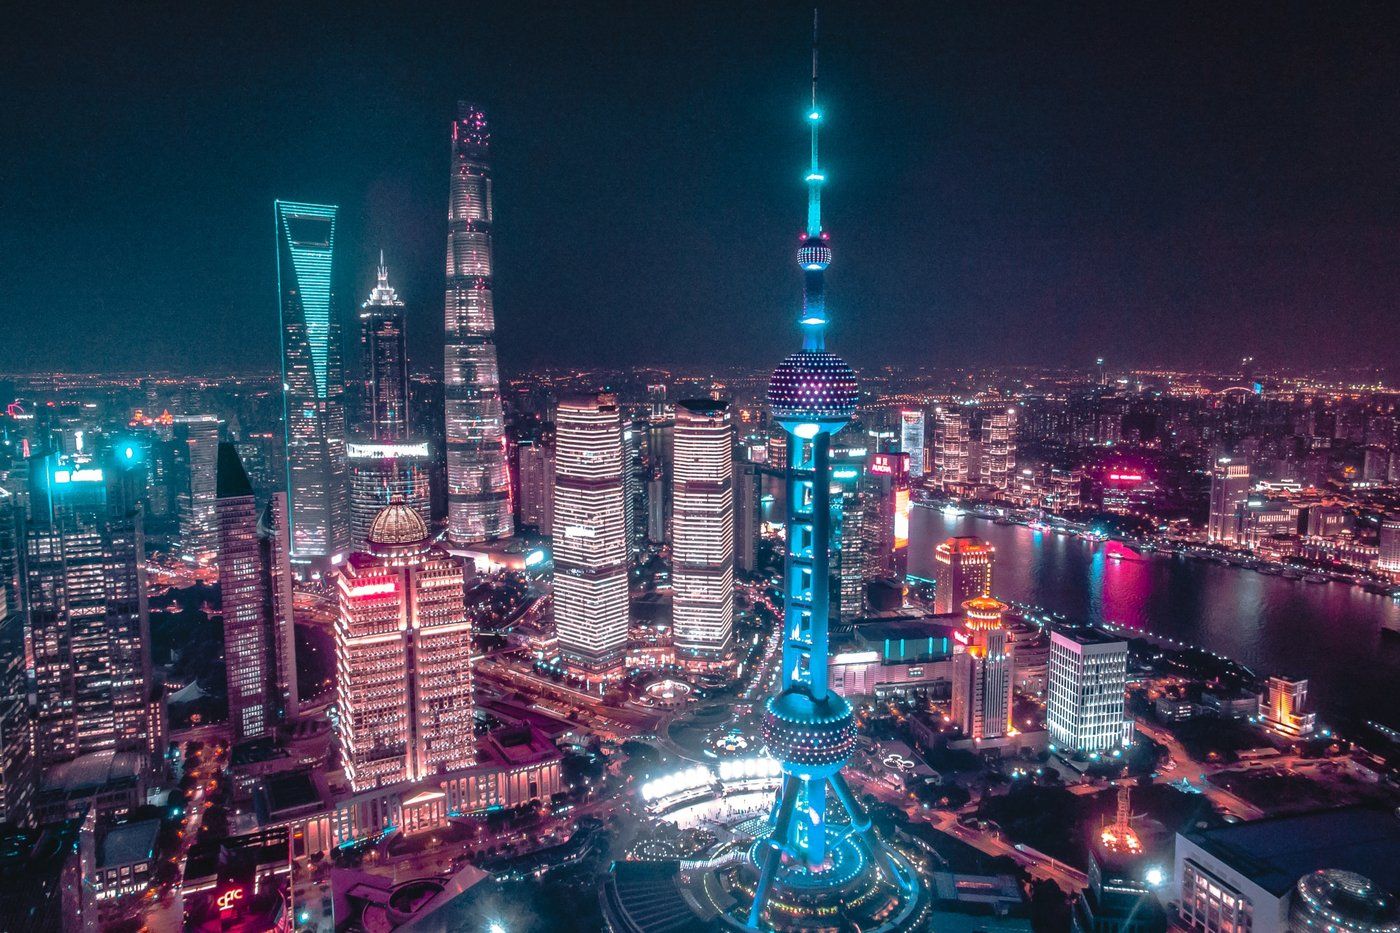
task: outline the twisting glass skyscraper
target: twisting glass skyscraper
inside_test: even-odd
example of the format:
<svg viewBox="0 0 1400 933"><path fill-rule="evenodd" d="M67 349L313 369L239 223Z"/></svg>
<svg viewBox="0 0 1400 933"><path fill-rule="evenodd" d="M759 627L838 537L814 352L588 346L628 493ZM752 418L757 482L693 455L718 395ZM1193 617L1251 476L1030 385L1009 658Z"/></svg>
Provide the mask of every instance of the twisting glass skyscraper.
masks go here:
<svg viewBox="0 0 1400 933"><path fill-rule="evenodd" d="M780 692L767 701L760 726L769 752L782 763L783 778L766 832L751 850L757 873L747 914L748 928L804 929L842 909L855 929L912 929L922 923L923 900L914 870L882 844L840 773L856 745L857 733L851 704L828 687L831 508L830 440L854 415L858 398L854 371L839 357L825 350L826 309L823 277L833 255L821 225L820 194L825 177L818 164L818 129L822 116L816 102L816 53L814 44L810 123L811 166L805 178L809 192L807 228L796 255L804 276L804 302L799 321L804 346L775 369L768 388L771 414L788 435L784 638ZM828 820L828 792L834 793L845 813Z"/></svg>
<svg viewBox="0 0 1400 933"><path fill-rule="evenodd" d="M346 423L340 330L335 308L332 278L337 207L277 201L275 207L281 325L287 479L293 560L302 571L322 572L342 559L349 545L349 519L346 488Z"/></svg>
<svg viewBox="0 0 1400 933"><path fill-rule="evenodd" d="M470 103L460 102L452 130L452 156L446 272L444 378L447 458L448 536L452 542L464 544L506 536L513 531L497 361L492 290L492 185L489 161L490 134L484 113Z"/></svg>

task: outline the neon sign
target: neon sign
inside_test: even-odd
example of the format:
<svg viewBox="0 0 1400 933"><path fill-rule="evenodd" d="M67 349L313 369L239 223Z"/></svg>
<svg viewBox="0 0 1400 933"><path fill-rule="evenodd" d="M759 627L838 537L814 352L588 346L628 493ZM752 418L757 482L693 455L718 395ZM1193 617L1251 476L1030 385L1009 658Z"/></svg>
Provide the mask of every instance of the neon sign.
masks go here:
<svg viewBox="0 0 1400 933"><path fill-rule="evenodd" d="M351 597L363 597L392 594L396 591L396 585L394 581L387 581L350 587L350 593Z"/></svg>
<svg viewBox="0 0 1400 933"><path fill-rule="evenodd" d="M1132 482L1140 482L1145 478L1143 474L1139 473L1119 472L1112 472L1108 474L1108 479L1113 481Z"/></svg>
<svg viewBox="0 0 1400 933"><path fill-rule="evenodd" d="M217 898L216 903L221 913L235 909L237 902L242 900L244 896L244 890L241 888L234 888L222 894Z"/></svg>

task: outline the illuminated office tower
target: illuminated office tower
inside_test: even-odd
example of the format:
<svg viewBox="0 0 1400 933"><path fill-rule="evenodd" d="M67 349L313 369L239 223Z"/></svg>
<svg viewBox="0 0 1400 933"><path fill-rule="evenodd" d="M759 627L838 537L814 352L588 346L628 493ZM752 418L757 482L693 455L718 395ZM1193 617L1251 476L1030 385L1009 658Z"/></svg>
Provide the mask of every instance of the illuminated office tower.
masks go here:
<svg viewBox="0 0 1400 933"><path fill-rule="evenodd" d="M1016 417L1015 409L985 411L982 416L979 467L979 476L981 485L990 487L999 493L1005 493L1011 490L1014 477Z"/></svg>
<svg viewBox="0 0 1400 933"><path fill-rule="evenodd" d="M1380 572L1395 575L1400 575L1400 516L1391 515L1383 518L1379 532L1379 552L1377 564L1377 568Z"/></svg>
<svg viewBox="0 0 1400 933"><path fill-rule="evenodd" d="M667 388L665 384L647 384L646 389L650 415L651 420L659 422L666 418L667 398Z"/></svg>
<svg viewBox="0 0 1400 933"><path fill-rule="evenodd" d="M1046 720L1052 741L1062 750L1069 752L1102 752L1121 745L1124 739L1127 642L1095 629L1083 628L1052 632L1047 687Z"/></svg>
<svg viewBox="0 0 1400 933"><path fill-rule="evenodd" d="M958 536L949 538L934 548L933 578L935 589L934 611L938 614L955 613L971 599L990 596L995 552L993 547L975 536Z"/></svg>
<svg viewBox="0 0 1400 933"><path fill-rule="evenodd" d="M620 676L629 633L628 560L624 511L622 430L616 398L608 393L562 400L557 407L554 509L554 613L559 649L564 663L590 683Z"/></svg>
<svg viewBox="0 0 1400 933"><path fill-rule="evenodd" d="M174 417L174 441L180 445L179 455L182 466L180 487L177 493L180 546L181 555L188 562L206 562L217 547L217 531L215 515L215 477L219 443L220 423L217 417L211 415L181 416Z"/></svg>
<svg viewBox="0 0 1400 933"><path fill-rule="evenodd" d="M543 535L552 535L554 508L555 454L553 445L540 440L521 441L518 450L519 457L520 519L522 525L535 527Z"/></svg>
<svg viewBox="0 0 1400 933"><path fill-rule="evenodd" d="M23 612L21 612L19 570L19 550L21 546L21 518L17 498L4 488L0 488L0 822L20 826L28 825L32 816L35 779L32 754L32 724L29 711Z"/></svg>
<svg viewBox="0 0 1400 933"><path fill-rule="evenodd" d="M968 415L963 409L946 406L934 410L934 481L941 488L947 490L968 482L970 478L970 428Z"/></svg>
<svg viewBox="0 0 1400 933"><path fill-rule="evenodd" d="M661 471L657 469L646 481L647 497L647 540L653 544L664 544L669 538L668 506L670 502L667 492L667 483Z"/></svg>
<svg viewBox="0 0 1400 933"><path fill-rule="evenodd" d="M281 323L287 489L293 560L301 571L316 577L343 559L350 539L345 446L346 424L340 334L332 284L337 207L276 201L275 208Z"/></svg>
<svg viewBox="0 0 1400 933"><path fill-rule="evenodd" d="M462 561L432 547L427 525L417 511L400 502L384 507L371 527L367 551L351 554L338 576L339 613L336 626L338 725L341 752L347 778L355 791L423 778L472 765L475 757L471 663L471 626L464 609L464 571Z"/></svg>
<svg viewBox="0 0 1400 933"><path fill-rule="evenodd" d="M841 491L838 510L840 517L838 564L838 618L843 622L849 622L863 615L865 610L866 572L867 551L864 528L868 507L865 495L851 489Z"/></svg>
<svg viewBox="0 0 1400 933"><path fill-rule="evenodd" d="M1013 676L1013 655L1010 634L1003 623L1003 615L1008 607L993 597L980 596L964 602L966 647L953 658L952 719L965 737L980 741L1008 735L1012 710Z"/></svg>
<svg viewBox="0 0 1400 933"><path fill-rule="evenodd" d="M1246 462L1234 462L1229 458L1222 457L1216 461L1211 470L1210 507L1208 519L1207 538L1212 543L1234 544L1239 535L1239 510L1247 500L1251 484L1250 468Z"/></svg>
<svg viewBox="0 0 1400 933"><path fill-rule="evenodd" d="M429 472L431 457L429 444L425 441L409 441L390 443L350 441L346 446L350 477L350 498L352 539L356 548L362 550L368 539L368 532L379 511L390 502L401 501L417 511L427 520L431 514L431 496Z"/></svg>
<svg viewBox="0 0 1400 933"><path fill-rule="evenodd" d="M643 454L643 442L648 432L645 420L625 424L623 430L624 460L624 518L627 531L628 553L633 562L638 560L646 543L649 519L646 492L649 475Z"/></svg>
<svg viewBox="0 0 1400 933"><path fill-rule="evenodd" d="M1275 675L1268 678L1265 691L1259 696L1258 709L1259 720L1265 728L1289 738L1301 738L1310 735L1316 727L1316 714L1309 709L1308 693L1309 685L1307 679L1296 679Z"/></svg>
<svg viewBox="0 0 1400 933"><path fill-rule="evenodd" d="M831 526L831 438L854 416L859 398L854 372L841 358L825 349L826 313L824 275L833 254L821 224L820 193L825 177L818 165L818 126L823 116L816 105L816 50L814 41L810 124L811 166L806 175L809 196L806 229L796 254L804 279L804 298L799 320L803 347L779 364L769 382L768 401L772 416L787 436L783 644L779 692L766 700L760 727L766 748L782 765L782 781L767 821L751 849L739 891L753 891L733 920L752 929L812 929L831 927L839 912L841 925L869 931L924 928L928 919L918 913L926 902L915 870L880 840L840 772L856 747L857 734L851 704L831 689L828 681ZM833 794L850 819L827 820L828 793Z"/></svg>
<svg viewBox="0 0 1400 933"><path fill-rule="evenodd" d="M901 450L909 456L909 474L914 479L920 479L925 473L925 412L921 409L916 410L904 410L900 412L901 430Z"/></svg>
<svg viewBox="0 0 1400 933"><path fill-rule="evenodd" d="M733 431L728 403L708 400L679 401L676 406L673 459L672 577L675 594L673 604L673 637L678 658L686 661L709 662L721 660L729 647L733 622L734 554Z"/></svg>
<svg viewBox="0 0 1400 933"><path fill-rule="evenodd" d="M380 510L391 502L401 501L420 512L426 522L431 516L430 455L428 442L411 439L404 305L388 281L388 271L381 252L376 285L359 313L361 363L360 416L346 452L350 478L351 539L355 550L364 550L370 526Z"/></svg>
<svg viewBox="0 0 1400 933"><path fill-rule="evenodd" d="M757 567L757 545L760 535L761 523L760 502L762 478L758 465L742 459L735 464L735 563L738 570L752 573Z"/></svg>
<svg viewBox="0 0 1400 933"><path fill-rule="evenodd" d="M224 647L230 724L237 742L270 734L296 712L296 679L292 593L284 493L274 493L264 510L259 510L246 472L233 443L222 443L218 450L217 493L218 563L224 633Z"/></svg>
<svg viewBox="0 0 1400 933"><path fill-rule="evenodd" d="M143 525L135 479L137 471L119 452L110 452L95 458L52 455L31 459L30 519L26 532L25 576L36 689L35 747L39 764L44 767L102 750L150 753L152 676L144 567Z"/></svg>
<svg viewBox="0 0 1400 933"><path fill-rule="evenodd" d="M405 305L389 283L388 270L381 250L376 284L359 312L359 339L361 362L361 410L356 434L361 438L384 443L400 442L408 438L410 431L408 404L408 369L405 326Z"/></svg>
<svg viewBox="0 0 1400 933"><path fill-rule="evenodd" d="M869 559L868 569L902 578L907 568L910 512L912 508L908 453L876 453L870 455L866 472L861 484L868 506L864 529Z"/></svg>
<svg viewBox="0 0 1400 933"><path fill-rule="evenodd" d="M444 370L448 508L448 538L453 543L466 544L508 536L513 530L496 346L492 282L492 182L489 161L490 135L484 112L465 102L459 102L453 123L446 273Z"/></svg>

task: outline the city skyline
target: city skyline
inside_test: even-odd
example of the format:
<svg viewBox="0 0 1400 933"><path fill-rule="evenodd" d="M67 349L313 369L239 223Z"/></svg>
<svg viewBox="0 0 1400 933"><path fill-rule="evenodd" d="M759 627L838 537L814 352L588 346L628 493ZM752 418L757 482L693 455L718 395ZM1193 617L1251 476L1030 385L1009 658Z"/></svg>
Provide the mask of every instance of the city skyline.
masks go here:
<svg viewBox="0 0 1400 933"><path fill-rule="evenodd" d="M776 270L794 232L781 210L792 160L772 128L791 105L796 51L787 40L806 8L783 5L734 13L739 29L682 11L658 20L614 11L604 36L584 12L544 17L539 31L492 10L483 11L470 67L450 53L458 32L423 10L386 23L352 15L334 25L312 76L290 55L285 74L234 56L252 40L250 23L223 22L228 48L204 49L197 64L170 34L180 23L110 22L116 35L138 28L157 53L118 70L101 123L123 174L108 190L66 168L79 146L63 148L83 96L36 92L17 104L45 108L60 130L17 164L15 192L35 209L35 228L2 244L20 272L13 293L17 369L78 368L107 344L146 365L217 371L276 354L260 215L275 196L344 204L338 295L365 294L381 247L403 268L401 293L422 319L410 321L411 358L425 362L440 348L429 322L439 283L445 127L456 95L473 94L496 116L498 170L508 193L497 238L497 282L507 314L499 336L504 368L619 362L649 349L642 320L660 319L700 362L725 359L737 345L754 364L780 350L767 333L795 292ZM1202 19L1171 11L859 11L837 4L825 14L838 40L830 120L842 130L831 168L868 209L852 238L841 337L854 366L913 358L943 363L1093 357L1210 364L1237 350L1290 363L1386 362L1379 348L1394 339L1400 289L1384 231L1395 219L1382 191L1400 115L1375 94L1391 48L1365 59L1363 35L1383 28L1391 9L1323 18L1261 10L1218 11ZM78 197L98 205L116 226L102 264L78 277L65 250ZM257 90L259 131L221 140L224 123L253 117L209 84L232 73ZM348 125L393 123L400 144L329 148ZM310 124L282 82L306 76L327 108ZM36 24L21 24L18 66L61 41ZM373 28L388 34L375 67L338 48ZM209 79L184 83L190 106L173 112L156 90L197 68ZM657 152L655 160L572 158L569 153L606 152L616 141ZM58 77L76 83L111 54L94 48ZM315 30L310 13L279 12L288 42ZM613 111L603 104L620 84L643 95L633 108ZM1363 326L1380 331L1374 349L1349 347L1340 335ZM569 215L608 217L590 236L568 235ZM162 182L197 192L198 211L175 205ZM216 168L217 192L187 178L205 159ZM735 340L707 338L699 320L724 320ZM727 74L719 93L707 93L699 74ZM1095 64L1068 65L1086 45L1102 58ZM598 64L583 58L590 46L619 53ZM147 288L129 288L129 267L142 268ZM536 79L511 82L519 67L538 64ZM619 341L591 337L600 320ZM209 151L215 139L232 146L228 156ZM155 159L135 156L168 141Z"/></svg>
<svg viewBox="0 0 1400 933"><path fill-rule="evenodd" d="M3 151L46 154L51 197L16 213L10 338L0 356L0 929L31 932L414 929L572 933L913 933L983 928L1009 933L1400 933L1400 600L1400 385L1383 372L1400 293L1386 231L1395 49L1366 31L1380 15L1299 7L1246 9L699 5L368 9L351 2L325 17L313 6L171 15L144 32L144 8L88 16L35 86L57 116ZM54 332L96 373L22 370ZM23 309L56 273L67 276L36 337ZM100 85L104 96L84 113L75 172L63 117ZM241 238L243 202L261 205L257 237ZM109 318L69 319L94 295Z"/></svg>

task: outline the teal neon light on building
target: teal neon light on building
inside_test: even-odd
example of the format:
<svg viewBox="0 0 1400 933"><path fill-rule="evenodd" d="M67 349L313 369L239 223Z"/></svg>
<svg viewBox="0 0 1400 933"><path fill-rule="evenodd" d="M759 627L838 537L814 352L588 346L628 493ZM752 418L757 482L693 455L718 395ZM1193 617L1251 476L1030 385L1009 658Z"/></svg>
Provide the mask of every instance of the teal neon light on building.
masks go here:
<svg viewBox="0 0 1400 933"><path fill-rule="evenodd" d="M339 323L335 306L334 269L337 206L276 200L274 206L277 253L289 520L294 558L307 565L310 575L327 570L345 553L349 542L349 517L346 487L344 384Z"/></svg>

